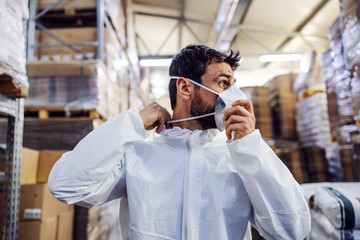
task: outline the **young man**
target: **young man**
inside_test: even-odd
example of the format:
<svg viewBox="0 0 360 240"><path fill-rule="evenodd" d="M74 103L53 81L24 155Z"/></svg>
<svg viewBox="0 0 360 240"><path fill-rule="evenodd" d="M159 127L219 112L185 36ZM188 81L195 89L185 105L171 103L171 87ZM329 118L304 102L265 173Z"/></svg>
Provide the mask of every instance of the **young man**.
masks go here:
<svg viewBox="0 0 360 240"><path fill-rule="evenodd" d="M166 109L155 103L150 104L139 112L133 108L109 120L84 138L71 152L65 153L53 168L49 178L49 189L55 197L66 203L90 207L96 206L121 197L120 216L123 239L212 239L216 240L235 239L250 239L249 222L267 239L304 239L310 231L310 214L301 188L288 170L263 140L258 130L255 130L255 119L251 101L231 96L229 101L225 99L234 89L234 71L238 65L239 55L231 53L227 55L202 45L189 45L175 56L170 67L170 77L169 90L173 114L172 118ZM219 100L219 94L227 107L225 113L219 117L217 107ZM145 141L148 135L148 130L155 129L159 135L154 141ZM215 128L225 129L225 135Z"/></svg>

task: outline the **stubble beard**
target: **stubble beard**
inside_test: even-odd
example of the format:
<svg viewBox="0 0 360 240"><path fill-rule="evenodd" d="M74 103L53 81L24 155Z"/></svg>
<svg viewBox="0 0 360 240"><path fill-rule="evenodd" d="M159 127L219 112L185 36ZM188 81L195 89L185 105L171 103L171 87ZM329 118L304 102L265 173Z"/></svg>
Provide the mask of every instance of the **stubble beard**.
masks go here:
<svg viewBox="0 0 360 240"><path fill-rule="evenodd" d="M214 112L214 106L207 106L201 98L197 91L198 90L195 90L196 92L195 96L191 104L190 113L193 116L199 116L205 114ZM201 125L203 129L217 128L215 120L214 115L209 116L201 118L195 120Z"/></svg>

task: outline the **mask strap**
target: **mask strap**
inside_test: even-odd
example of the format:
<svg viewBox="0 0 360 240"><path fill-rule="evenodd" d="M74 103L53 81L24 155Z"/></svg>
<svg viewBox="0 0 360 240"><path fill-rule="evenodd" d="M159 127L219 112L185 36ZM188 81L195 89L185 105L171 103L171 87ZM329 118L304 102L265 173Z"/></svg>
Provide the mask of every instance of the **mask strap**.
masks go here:
<svg viewBox="0 0 360 240"><path fill-rule="evenodd" d="M169 123L174 123L179 122L192 120L205 117L211 116L215 114L215 112L211 113L210 113L198 116L191 117L182 119L173 120L166 122Z"/></svg>
<svg viewBox="0 0 360 240"><path fill-rule="evenodd" d="M185 78L185 79L198 86L217 95L218 95L220 94L215 91L195 81L191 79L187 78ZM176 79L176 80L181 77L175 76L171 76L171 79Z"/></svg>

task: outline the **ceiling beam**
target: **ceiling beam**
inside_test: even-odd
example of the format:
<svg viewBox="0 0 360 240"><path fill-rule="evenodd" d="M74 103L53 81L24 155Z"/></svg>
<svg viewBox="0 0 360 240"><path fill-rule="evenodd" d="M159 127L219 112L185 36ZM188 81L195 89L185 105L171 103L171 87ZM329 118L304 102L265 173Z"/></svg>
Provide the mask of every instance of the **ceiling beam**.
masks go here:
<svg viewBox="0 0 360 240"><path fill-rule="evenodd" d="M246 25L241 25L235 26L236 25L230 27L235 27L240 31L245 31L258 32L270 34L280 35L284 35L290 37L304 36L305 37L312 37L327 40L327 37L318 35L305 35L298 31L289 31L276 29L270 28L261 27Z"/></svg>
<svg viewBox="0 0 360 240"><path fill-rule="evenodd" d="M231 45L238 33L237 29L232 27L232 26L240 24L243 22L247 14L249 8L253 0L222 0L221 4L219 8L217 16L216 21L213 26L213 28L210 36L209 41L210 46L214 46L217 49L221 51L227 51L231 46ZM225 18L224 20L224 16L228 16Z"/></svg>
<svg viewBox="0 0 360 240"><path fill-rule="evenodd" d="M138 41L139 42L140 42L148 53L148 55L152 55L150 49L147 45L144 39L143 39L136 31L135 36Z"/></svg>
<svg viewBox="0 0 360 240"><path fill-rule="evenodd" d="M160 52L170 38L173 33L176 29L176 28L180 27L180 21L176 23L176 24L170 31L163 41L160 45L158 50L156 51L156 55L159 55L160 53Z"/></svg>
<svg viewBox="0 0 360 240"><path fill-rule="evenodd" d="M217 16L212 28L208 42L209 45L216 48L216 46L220 41L221 43L221 38L226 30L231 25L239 0L221 0L218 9Z"/></svg>
<svg viewBox="0 0 360 240"><path fill-rule="evenodd" d="M157 14L142 12L135 12L135 14L145 16L155 17L171 19L178 20L183 20L189 22L199 23L200 24L211 25L214 24L210 21L199 20L197 19L186 18L179 16L173 16L169 15Z"/></svg>
<svg viewBox="0 0 360 240"><path fill-rule="evenodd" d="M307 17L292 31L300 33L305 26L317 15L320 11L329 1L330 0L322 0ZM277 48L276 50L278 51L286 45L289 41L293 39L294 36L290 36L284 40ZM302 35L303 37L306 35ZM304 41L304 38L303 39Z"/></svg>
<svg viewBox="0 0 360 240"><path fill-rule="evenodd" d="M268 46L262 41L260 39L250 32L245 30L243 30L241 31L251 39L257 43L257 44L261 46L265 49L270 53L272 53L273 52L271 48Z"/></svg>

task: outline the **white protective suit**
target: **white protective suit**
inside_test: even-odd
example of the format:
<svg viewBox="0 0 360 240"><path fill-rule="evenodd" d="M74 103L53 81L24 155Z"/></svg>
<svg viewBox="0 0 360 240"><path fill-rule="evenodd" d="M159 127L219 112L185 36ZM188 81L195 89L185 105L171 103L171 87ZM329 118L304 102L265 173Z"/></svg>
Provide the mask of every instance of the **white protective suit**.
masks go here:
<svg viewBox="0 0 360 240"><path fill-rule="evenodd" d="M123 239L149 240L158 239L216 240L251 239L248 229L248 221L267 239L304 239L310 231L310 218L308 206L304 198L302 189L285 166L263 140L258 130L236 141L226 141L224 134L215 129L203 131L199 130L192 131L180 128L166 129L153 141L145 141L149 133L144 129L141 117L135 109L131 109L105 122L87 136L70 152L65 153L54 166L49 177L49 189L54 196L65 203L91 207L122 197L120 209L120 217Z"/></svg>

